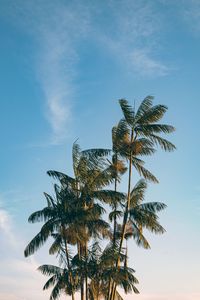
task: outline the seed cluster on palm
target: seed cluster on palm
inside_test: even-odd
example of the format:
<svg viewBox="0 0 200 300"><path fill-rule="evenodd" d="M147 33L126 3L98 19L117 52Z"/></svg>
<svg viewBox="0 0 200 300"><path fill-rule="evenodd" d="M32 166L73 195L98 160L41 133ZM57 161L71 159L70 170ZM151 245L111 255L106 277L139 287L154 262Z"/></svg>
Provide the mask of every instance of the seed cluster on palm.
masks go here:
<svg viewBox="0 0 200 300"><path fill-rule="evenodd" d="M153 105L153 97L147 96L141 103L137 111L124 99L119 100L123 117L112 129L112 149L94 149L82 150L76 141L72 148L73 170L73 177L58 171L47 171L48 175L54 178L57 182L54 186L54 196L44 193L46 200L46 206L41 210L35 212L28 218L31 223L44 222L39 232L30 242L25 249L25 256L33 255L48 239L54 239L49 249L49 254L58 256L58 266L44 265L39 267L39 271L50 277L46 283L44 289L52 288L50 300L57 299L63 293L71 296L74 300L76 293L80 293L81 300L97 300L101 299L112 300L122 299L120 293L121 289L126 293L139 293L137 286L138 282L133 268L129 266L128 257L128 240L133 239L137 245L147 249L151 247L145 236L146 229L155 234L162 234L166 230L160 225L157 213L166 207L165 203L155 202L145 202L145 192L147 188L147 181L157 183L157 179L145 166L145 162L141 157L155 154L158 145L165 151L173 151L175 146L161 135L175 131L173 126L159 123L168 108L163 105ZM119 192L121 180L126 173L127 183L127 192ZM138 174L141 178L138 181Z"/></svg>

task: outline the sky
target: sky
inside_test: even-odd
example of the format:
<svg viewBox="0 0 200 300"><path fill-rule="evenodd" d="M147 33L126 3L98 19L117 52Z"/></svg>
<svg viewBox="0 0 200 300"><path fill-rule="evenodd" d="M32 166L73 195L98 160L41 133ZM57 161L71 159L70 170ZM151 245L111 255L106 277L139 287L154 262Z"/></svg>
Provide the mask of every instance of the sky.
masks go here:
<svg viewBox="0 0 200 300"><path fill-rule="evenodd" d="M147 165L158 178L160 183L156 185L149 184L146 201L164 201L168 207L160 216L160 220L167 232L161 236L149 236L151 250L138 249L134 243L130 243L129 257L139 280L140 295L126 295L124 299L153 300L200 300L200 234L200 208L199 153L200 145L199 132L200 90L199 86L200 64L200 0L156 0L152 1L134 0L71 1L65 0L28 0L0 0L0 138L1 142L0 155L0 300L47 300L49 295L41 290L46 279L36 269L41 264L54 262L48 255L48 248L44 247L33 256L25 259L22 254L25 246L39 229L39 225L28 225L27 218L32 212L43 207L44 203L43 191L52 193L53 182L46 174L47 170L52 169L72 174L71 163L71 144L78 138L82 149L97 147L111 148L111 128L122 117L117 99L125 98L137 106L146 95L155 95L155 104L161 103L167 105L169 109L164 121L175 126L177 131L169 138L178 147L174 153L157 152L154 157L147 159Z"/></svg>

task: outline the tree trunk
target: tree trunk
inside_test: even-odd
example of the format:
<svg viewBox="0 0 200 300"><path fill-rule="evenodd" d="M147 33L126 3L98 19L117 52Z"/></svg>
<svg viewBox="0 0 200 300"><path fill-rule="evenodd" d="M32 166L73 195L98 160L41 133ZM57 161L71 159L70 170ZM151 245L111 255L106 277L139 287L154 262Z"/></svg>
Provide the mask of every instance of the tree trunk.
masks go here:
<svg viewBox="0 0 200 300"><path fill-rule="evenodd" d="M130 148L129 161L129 171L128 184L127 203L124 215L123 222L121 238L120 243L119 249L118 256L116 264L116 267L120 267L120 255L122 248L123 243L125 235L125 231L128 218L128 214L130 207L130 200L131 188L132 170L132 156L133 158L132 148ZM109 300L114 300L115 296L116 288L116 284L113 283ZM131 134L130 147L132 147L133 140L134 138L133 134L133 130L132 128Z"/></svg>
<svg viewBox="0 0 200 300"><path fill-rule="evenodd" d="M81 279L81 300L84 300L85 296L84 298L84 276L82 273L80 277ZM81 259L82 251L82 249L80 248L82 248L80 243L78 241L78 246L77 244L78 249L78 253L79 259Z"/></svg>
<svg viewBox="0 0 200 300"><path fill-rule="evenodd" d="M88 300L88 276L87 271L87 267L86 265L85 274L85 292L86 300ZM87 248L87 240L85 243L85 260L87 263L87 257L88 253Z"/></svg>
<svg viewBox="0 0 200 300"><path fill-rule="evenodd" d="M72 288L72 300L76 299L74 297L74 288L73 284L74 286L73 278L72 274L71 269L69 258L68 248L67 246L67 242L65 236L65 226L62 226L62 228L64 235L65 252L66 253L67 265L69 272L69 277Z"/></svg>
<svg viewBox="0 0 200 300"><path fill-rule="evenodd" d="M114 212L115 212L114 219L114 223L113 228L114 226L113 235L113 248L115 247L116 243L116 238L117 222L116 213L117 207L115 203ZM108 293L107 300L109 300L110 297L112 292L113 286L114 283L112 281L110 277L109 282L108 289ZM117 167L116 169L116 171L114 183L114 191L117 192L117 175L118 177L117 171ZM116 166L117 166L117 153L116 155Z"/></svg>

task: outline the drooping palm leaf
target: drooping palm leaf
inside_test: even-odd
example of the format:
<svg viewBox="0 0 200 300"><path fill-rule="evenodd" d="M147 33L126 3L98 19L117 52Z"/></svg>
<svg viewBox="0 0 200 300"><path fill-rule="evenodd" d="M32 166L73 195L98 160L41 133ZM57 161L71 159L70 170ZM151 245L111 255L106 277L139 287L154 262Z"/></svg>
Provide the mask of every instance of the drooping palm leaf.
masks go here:
<svg viewBox="0 0 200 300"><path fill-rule="evenodd" d="M126 99L120 99L119 102L120 105L124 115L124 117L127 123L131 126L133 126L134 122L134 118L135 114L133 108L131 107Z"/></svg>

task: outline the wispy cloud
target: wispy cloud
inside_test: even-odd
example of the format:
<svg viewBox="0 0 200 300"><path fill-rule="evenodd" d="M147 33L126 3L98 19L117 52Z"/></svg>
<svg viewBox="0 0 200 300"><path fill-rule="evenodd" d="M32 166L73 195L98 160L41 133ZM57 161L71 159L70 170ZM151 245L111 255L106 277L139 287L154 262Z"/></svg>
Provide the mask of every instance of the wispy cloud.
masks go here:
<svg viewBox="0 0 200 300"><path fill-rule="evenodd" d="M16 240L12 232L12 224L11 217L7 210L3 209L0 208L0 236L1 234L0 240L1 242L6 239L8 244L9 244L13 247L16 247Z"/></svg>
<svg viewBox="0 0 200 300"><path fill-rule="evenodd" d="M1 229L4 233L9 234L10 230L10 218L8 213L6 213L8 212L2 209L0 209L0 231Z"/></svg>
<svg viewBox="0 0 200 300"><path fill-rule="evenodd" d="M81 50L84 42L94 43L99 45L102 49L115 58L117 63L136 76L141 75L145 77L155 77L167 75L169 70L165 63L159 59L160 47L160 38L162 30L162 16L153 2L124 0L126 1L115 1L111 0L96 4L89 1L46 1L28 1L20 0L16 2L8 0L6 8L6 13L10 12L9 18L14 21L19 26L30 36L33 43L32 52L34 59L34 70L45 100L44 108L46 117L51 127L52 133L50 143L55 144L61 143L69 133L70 122L73 118L72 115L74 99L76 98L76 83L79 61L84 60L81 55Z"/></svg>
<svg viewBox="0 0 200 300"><path fill-rule="evenodd" d="M129 0L118 2L110 0L109 3L108 15L112 22L106 23L107 27L105 31L100 31L98 36L102 44L107 47L118 61L124 66L133 74L145 77L157 77L166 75L172 70L167 65L167 64L159 59L159 55L162 50L160 40L163 23L162 25L163 20L161 12L157 10L153 2L139 1L129 1Z"/></svg>
<svg viewBox="0 0 200 300"><path fill-rule="evenodd" d="M53 130L52 142L57 143L61 142L66 137L68 124L71 119L71 112L72 100L74 96L74 80L76 73L76 65L79 58L78 56L77 45L85 35L88 29L88 17L87 12L82 6L82 10L78 5L77 9L69 6L57 5L56 2L54 6L47 7L50 15L53 13L53 17L46 16L46 20L43 11L38 14L40 21L34 25L35 27L34 33L38 33L37 38L39 49L36 61L36 68L40 84L43 90L46 101L46 116Z"/></svg>
<svg viewBox="0 0 200 300"><path fill-rule="evenodd" d="M79 60L78 49L78 45L85 36L88 30L89 19L88 11L84 4L80 1L67 2L59 1L29 1L19 0L18 2L8 1L5 14L19 27L31 38L32 46L32 52L33 68L37 79L41 88L45 102L44 108L45 110L45 115L51 126L52 134L50 143L55 144L62 142L69 133L68 127L72 118L72 113L73 99L75 96L74 82L76 77L77 69L76 67Z"/></svg>
<svg viewBox="0 0 200 300"><path fill-rule="evenodd" d="M157 60L153 59L145 50L139 49L135 49L130 55L130 62L133 66L137 73L143 76L150 76L148 77L155 76L164 76L168 74L169 73L169 69L166 65L162 63Z"/></svg>
<svg viewBox="0 0 200 300"><path fill-rule="evenodd" d="M200 1L198 0L182 0L180 7L181 16L183 19L187 24L190 31L193 32L194 35L199 35L200 33Z"/></svg>
<svg viewBox="0 0 200 300"><path fill-rule="evenodd" d="M38 266L40 265L38 261L33 257L26 259L23 256L23 250L25 243L18 229L14 225L12 217L7 210L0 209L0 239L1 249L0 253L1 257L0 288L0 299L3 300L5 299L10 300L32 300L39 299L44 300L49 298L49 292L45 293L42 290L45 280L44 276L37 271Z"/></svg>

